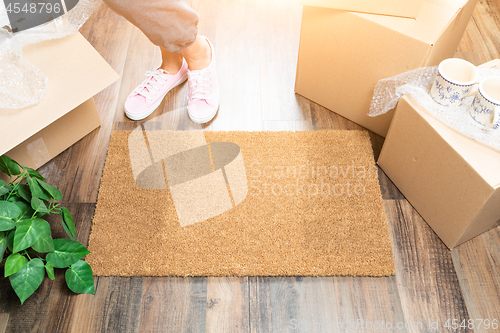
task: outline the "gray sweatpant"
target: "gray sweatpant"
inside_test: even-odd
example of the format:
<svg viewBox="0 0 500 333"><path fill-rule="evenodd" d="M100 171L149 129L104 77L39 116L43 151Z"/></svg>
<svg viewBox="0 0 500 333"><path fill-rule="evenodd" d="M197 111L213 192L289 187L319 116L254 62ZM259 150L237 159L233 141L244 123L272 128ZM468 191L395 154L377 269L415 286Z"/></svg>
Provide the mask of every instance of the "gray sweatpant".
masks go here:
<svg viewBox="0 0 500 333"><path fill-rule="evenodd" d="M199 15L190 6L187 0L103 0L112 10L121 15L141 30L154 44L163 48L171 52L178 52L189 46L195 41L198 30Z"/></svg>

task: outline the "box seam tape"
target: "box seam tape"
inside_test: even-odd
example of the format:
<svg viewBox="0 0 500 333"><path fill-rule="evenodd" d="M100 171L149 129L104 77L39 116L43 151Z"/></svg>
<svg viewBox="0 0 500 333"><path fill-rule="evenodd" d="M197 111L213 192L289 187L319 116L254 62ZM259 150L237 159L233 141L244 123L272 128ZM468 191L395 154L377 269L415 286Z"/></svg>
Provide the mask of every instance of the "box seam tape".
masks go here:
<svg viewBox="0 0 500 333"><path fill-rule="evenodd" d="M30 143L26 146L28 154L34 163L36 169L43 165L44 164L51 159L51 156L48 150L42 137L41 137L36 140Z"/></svg>

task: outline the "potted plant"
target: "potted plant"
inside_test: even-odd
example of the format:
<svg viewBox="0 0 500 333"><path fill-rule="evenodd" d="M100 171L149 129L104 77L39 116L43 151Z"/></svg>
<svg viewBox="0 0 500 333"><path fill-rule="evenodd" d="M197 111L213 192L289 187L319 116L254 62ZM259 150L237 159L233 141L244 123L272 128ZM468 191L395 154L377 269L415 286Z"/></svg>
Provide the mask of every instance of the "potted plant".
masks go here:
<svg viewBox="0 0 500 333"><path fill-rule="evenodd" d="M84 293L95 294L92 270L89 264L81 259L90 252L80 243L76 239L76 231L72 216L68 210L56 202L62 199L61 192L54 187L46 183L44 178L35 170L23 166L3 154L0 158L0 170L10 177L8 184L0 179L0 261L4 267L4 276L9 278L11 285L22 303L41 285L46 273L50 279L54 280L54 268L66 268L65 277L69 289L76 293ZM53 239L50 225L43 217L50 214L60 214L62 225L69 238Z"/></svg>

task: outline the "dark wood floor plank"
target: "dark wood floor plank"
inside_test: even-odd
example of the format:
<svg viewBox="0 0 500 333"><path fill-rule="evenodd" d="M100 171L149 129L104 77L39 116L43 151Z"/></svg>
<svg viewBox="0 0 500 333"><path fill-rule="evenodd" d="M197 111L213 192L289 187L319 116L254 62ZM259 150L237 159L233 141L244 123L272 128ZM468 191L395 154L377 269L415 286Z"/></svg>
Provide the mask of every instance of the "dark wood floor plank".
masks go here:
<svg viewBox="0 0 500 333"><path fill-rule="evenodd" d="M268 293L270 300L270 306L268 310L271 312L272 332L291 332L290 321L295 319L298 320L300 316L300 293L298 285L300 278L286 277L272 277L257 282L262 285L258 289L268 288ZM265 309L260 309L258 310L262 311Z"/></svg>
<svg viewBox="0 0 500 333"><path fill-rule="evenodd" d="M365 130L363 127L317 104L313 102L310 102L310 109L312 122L315 130L325 130L329 129L332 130L336 129L341 130Z"/></svg>
<svg viewBox="0 0 500 333"><path fill-rule="evenodd" d="M0 313L0 331L1 333L5 333L6 331L6 327L8 322L9 316L9 314L7 313Z"/></svg>
<svg viewBox="0 0 500 333"><path fill-rule="evenodd" d="M96 295L78 295L74 304L74 309L71 314L71 323L70 330L60 332L82 333L101 332L139 333L140 318L144 289L144 277L95 277Z"/></svg>
<svg viewBox="0 0 500 333"><path fill-rule="evenodd" d="M56 279L53 281L47 278L42 283L37 291L21 305L18 298L11 310L8 323L6 328L6 332L18 333L25 332L69 332L73 311L75 308L75 298L79 296L73 294L67 287L65 282L63 270L56 270Z"/></svg>
<svg viewBox="0 0 500 333"><path fill-rule="evenodd" d="M208 277L207 282L207 299L206 322L206 332L217 333L227 333L236 332L240 333L250 332L249 307L249 294L248 277Z"/></svg>
<svg viewBox="0 0 500 333"><path fill-rule="evenodd" d="M378 175L380 187L383 199L404 199L404 197L401 193L397 188L387 176L379 167L378 169ZM372 143L372 147L374 154L375 161L377 161L381 152L385 138L382 137L373 132L369 131L371 143Z"/></svg>
<svg viewBox="0 0 500 333"><path fill-rule="evenodd" d="M474 319L489 319L491 323L495 318L500 330L500 228L497 227L455 248L451 251L454 264L470 317L474 320L475 327L474 332L479 333L492 331L491 325L488 330L484 323L480 326L480 321Z"/></svg>
<svg viewBox="0 0 500 333"><path fill-rule="evenodd" d="M355 331L364 332L373 332L380 328L382 330L390 330L397 327L399 331L404 332L407 330L398 328L404 326L399 323L404 323L404 316L397 286L395 276L384 278L356 277L343 277L335 279L335 286L339 294L345 289L344 285L349 285L349 300L344 295L338 307L341 313L340 320L344 332L349 332L353 331L352 327L355 327ZM349 304L352 306L342 306L342 304Z"/></svg>
<svg viewBox="0 0 500 333"><path fill-rule="evenodd" d="M447 320L453 318L467 321L469 317L453 264L450 251L406 200L385 200L385 206L389 222L389 227L393 244L393 249L396 267L396 280L406 322L427 325L429 321L436 322L441 326L439 332L457 332L443 327ZM408 332L421 332L422 330L412 327ZM458 332L472 332L466 329Z"/></svg>
<svg viewBox="0 0 500 333"><path fill-rule="evenodd" d="M392 290L396 289L395 280L388 278L342 277L306 277L299 279L298 288L300 295L300 303L299 316L290 327L295 328L311 329L315 332L329 332L333 331L342 332L373 332L373 323L382 321L387 322L401 321L403 318L397 292L390 294L388 284L392 284Z"/></svg>
<svg viewBox="0 0 500 333"><path fill-rule="evenodd" d="M404 321L402 310L396 284L395 277L383 278L353 277L260 277L250 279L250 321L252 332L373 332L374 326L389 322L395 324Z"/></svg>
<svg viewBox="0 0 500 333"><path fill-rule="evenodd" d="M380 187L383 199L385 200L396 199L406 199L403 195L390 179L383 171L379 166L378 169L378 175Z"/></svg>
<svg viewBox="0 0 500 333"><path fill-rule="evenodd" d="M8 278L3 278L3 276L0 280L0 314L9 314L14 306L16 306L19 302L18 298L11 286L10 282ZM3 272L3 269L0 271Z"/></svg>
<svg viewBox="0 0 500 333"><path fill-rule="evenodd" d="M273 321L272 297L270 293L270 280L273 278L267 277L248 277L249 291L249 310L250 332L255 333L260 333L273 332Z"/></svg>
<svg viewBox="0 0 500 333"><path fill-rule="evenodd" d="M201 332L205 332L207 307L207 278L181 278L167 277L163 278L145 277L143 302L140 311L141 316L139 332L163 333L188 332L194 333Z"/></svg>

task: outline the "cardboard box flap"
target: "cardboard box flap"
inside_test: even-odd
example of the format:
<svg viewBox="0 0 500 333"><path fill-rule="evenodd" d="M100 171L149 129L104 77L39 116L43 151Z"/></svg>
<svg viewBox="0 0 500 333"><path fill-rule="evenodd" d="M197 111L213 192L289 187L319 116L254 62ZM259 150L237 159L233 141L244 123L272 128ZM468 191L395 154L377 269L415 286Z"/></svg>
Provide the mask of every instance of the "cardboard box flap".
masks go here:
<svg viewBox="0 0 500 333"><path fill-rule="evenodd" d="M40 69L48 78L48 90L44 99L36 105L20 109L0 109L2 132L0 143L0 155L5 153L69 112L120 78L118 75L79 32L61 39L51 40L27 46L23 50L24 57Z"/></svg>
<svg viewBox="0 0 500 333"><path fill-rule="evenodd" d="M435 43L438 38L453 20L453 18L461 13L461 9L467 4L467 0L448 1L438 0L427 0L423 2L420 14L414 20L398 17L391 17L379 15L362 14L362 13L357 14L365 18L379 24L390 28L396 30L401 33L414 38L431 44Z"/></svg>
<svg viewBox="0 0 500 333"><path fill-rule="evenodd" d="M379 0L375 1L371 0L347 0L349 1L341 0L299 0L299 3L303 5L336 9L357 12L395 16L410 18L416 18L419 14L422 7L422 3L426 0Z"/></svg>

